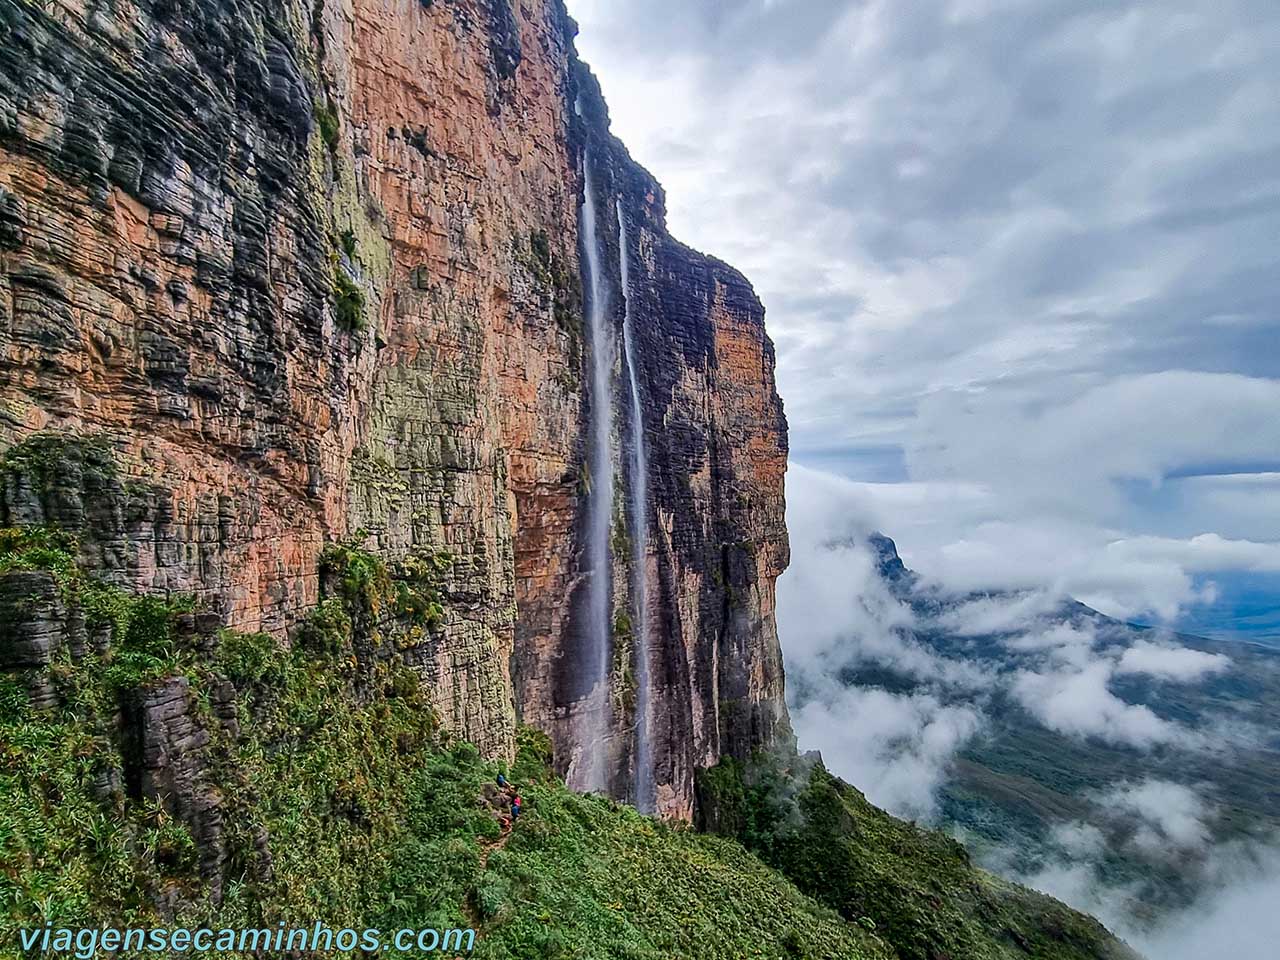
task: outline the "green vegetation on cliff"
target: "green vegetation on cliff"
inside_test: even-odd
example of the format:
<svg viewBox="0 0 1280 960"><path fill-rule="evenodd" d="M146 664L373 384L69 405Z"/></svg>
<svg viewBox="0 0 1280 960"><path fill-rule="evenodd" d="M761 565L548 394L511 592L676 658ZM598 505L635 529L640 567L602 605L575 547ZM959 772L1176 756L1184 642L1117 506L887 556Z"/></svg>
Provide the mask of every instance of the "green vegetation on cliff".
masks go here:
<svg viewBox="0 0 1280 960"><path fill-rule="evenodd" d="M698 802L710 834L660 823L614 801L571 794L552 774L549 740L525 729L513 767L488 761L441 729L411 657L423 636L439 632L448 602L438 583L456 561L448 552L421 552L389 564L356 542L330 544L318 558L321 596L286 640L224 629L189 596L136 594L101 581L83 566L91 541L54 525L0 528L0 957L14 953L19 929L40 926L200 926L262 929L284 923L381 930L476 927L478 958L864 958L868 960L1108 960L1130 956L1099 925L1053 901L974 869L959 844L889 817L811 760L724 762L701 777ZM0 461L0 480L30 502L71 503L67 483L114 490L119 482L108 447L79 439L46 437L13 447ZM513 830L504 834L493 783L500 771L519 782L526 810Z"/></svg>
<svg viewBox="0 0 1280 960"><path fill-rule="evenodd" d="M476 956L497 958L892 957L877 939L809 898L734 842L658 823L618 803L569 793L550 773L546 738L526 730L513 775L521 784L527 811L506 841L484 792L501 768L439 730L412 674L395 655L363 657L352 645L367 604L398 601L393 581L373 555L335 546L326 563L341 573L339 595L323 600L287 648L267 636L220 631L210 650L188 634L189 602L120 594L105 651L59 649L46 670L0 674L0 945L11 951L19 928L41 925L162 924L262 927L299 919L360 928L478 927ZM14 528L0 537L0 572L57 571L68 608L90 589L66 534ZM183 717L183 755L166 758L190 776L167 783L139 747ZM28 705L28 686L38 678L53 683L59 704L45 711Z"/></svg>
<svg viewBox="0 0 1280 960"><path fill-rule="evenodd" d="M367 329L368 321L365 315L365 296L359 285L354 282L340 266L334 273L334 298L337 322L341 328L348 332L359 333Z"/></svg>
<svg viewBox="0 0 1280 960"><path fill-rule="evenodd" d="M737 839L808 893L849 920L879 932L903 960L998 960L1030 957L1069 960L1134 957L1096 921L1044 895L1003 880L973 866L964 847L946 835L899 820L869 803L862 793L830 774L815 756L797 756L786 763L762 756L749 765L726 759L700 776L698 798L705 827Z"/></svg>

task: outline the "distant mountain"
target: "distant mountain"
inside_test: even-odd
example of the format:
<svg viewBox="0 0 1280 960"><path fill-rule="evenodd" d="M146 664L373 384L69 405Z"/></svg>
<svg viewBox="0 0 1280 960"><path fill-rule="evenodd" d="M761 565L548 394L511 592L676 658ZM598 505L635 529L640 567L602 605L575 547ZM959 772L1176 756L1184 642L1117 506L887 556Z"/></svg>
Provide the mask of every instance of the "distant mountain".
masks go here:
<svg viewBox="0 0 1280 960"><path fill-rule="evenodd" d="M952 759L939 792L941 824L962 836L976 855L1014 875L1030 878L1069 870L1128 902L1126 911L1140 921L1189 904L1210 880L1219 851L1266 843L1280 831L1280 650L1265 645L1177 634L1119 621L1072 599L1030 592L951 593L933 585L903 563L891 538L873 533L863 544L872 554L875 576L896 609L882 618L893 644L851 636L832 665L841 685L878 688L901 697L925 694L943 704L971 709L981 716L979 731Z"/></svg>

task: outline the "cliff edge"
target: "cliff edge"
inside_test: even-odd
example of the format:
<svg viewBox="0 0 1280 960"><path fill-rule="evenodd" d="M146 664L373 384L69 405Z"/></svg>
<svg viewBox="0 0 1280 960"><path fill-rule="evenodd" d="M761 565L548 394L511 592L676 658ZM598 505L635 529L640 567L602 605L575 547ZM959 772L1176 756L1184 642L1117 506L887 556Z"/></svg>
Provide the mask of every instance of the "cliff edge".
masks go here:
<svg viewBox="0 0 1280 960"><path fill-rule="evenodd" d="M774 614L774 581L788 561L782 502L787 436L760 304L740 274L673 241L665 230L662 191L611 135L597 84L573 52L574 26L560 0L245 0L232 4L208 0L0 0L0 447L43 433L104 439L123 476L108 498L65 475L43 494L20 483L5 490L2 521L76 529L92 569L131 590L190 593L230 628L287 638L321 596L319 559L327 543L353 541L396 565L440 557L441 616L401 650L446 726L494 757L511 757L519 719L550 732L569 780L684 820L692 817L694 771L789 737ZM614 479L605 520L592 523L593 456Z"/></svg>

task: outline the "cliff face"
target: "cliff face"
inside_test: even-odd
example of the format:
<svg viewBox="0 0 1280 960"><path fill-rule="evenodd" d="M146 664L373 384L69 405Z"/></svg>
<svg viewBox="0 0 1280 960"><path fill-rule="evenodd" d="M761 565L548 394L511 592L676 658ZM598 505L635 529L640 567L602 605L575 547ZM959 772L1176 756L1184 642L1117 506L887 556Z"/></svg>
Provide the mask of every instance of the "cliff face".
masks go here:
<svg viewBox="0 0 1280 960"><path fill-rule="evenodd" d="M191 592L227 626L285 637L320 596L319 558L325 542L354 538L394 563L441 557L442 616L400 646L446 726L498 757L512 754L517 718L552 733L559 770L572 774L587 749L601 751L606 789L634 799L640 737L652 754L653 805L669 816L691 816L694 769L788 736L774 614L774 581L788 560L782 496L787 441L761 305L733 269L679 245L666 233L661 190L610 135L600 90L572 51L572 24L558 0L356 0L328 2L181 0L0 0L0 446L42 431L105 437L123 478L107 480L82 459L54 465L40 483L10 470L0 517L7 524L55 523L79 530L82 559L110 581L139 590ZM617 466L609 568L592 569L588 547L589 424L602 407L587 370L600 351L613 400L607 454ZM584 290L583 188L591 181L600 267L594 296ZM644 436L646 517L629 516L627 453ZM586 613L589 586L605 582L613 616L604 638ZM597 343L584 317L594 301L609 334ZM587 649L605 650L606 676L589 677ZM643 638L634 635L640 583L649 609ZM628 364L620 326L628 309L634 349ZM623 399L635 384L641 424Z"/></svg>

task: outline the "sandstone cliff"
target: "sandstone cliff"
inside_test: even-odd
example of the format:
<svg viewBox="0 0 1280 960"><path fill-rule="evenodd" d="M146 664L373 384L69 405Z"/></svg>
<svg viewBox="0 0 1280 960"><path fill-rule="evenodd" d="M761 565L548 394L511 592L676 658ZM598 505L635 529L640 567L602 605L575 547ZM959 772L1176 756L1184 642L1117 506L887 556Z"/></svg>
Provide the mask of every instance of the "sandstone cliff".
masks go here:
<svg viewBox="0 0 1280 960"><path fill-rule="evenodd" d="M551 733L559 771L569 773L588 747L602 750L608 791L635 799L638 702L646 702L656 807L669 816L691 817L694 770L788 736L774 614L774 581L788 560L782 496L787 438L760 304L740 274L675 242L665 230L662 190L611 135L597 83L573 52L573 25L559 0L72 0L0 0L0 446L43 432L101 438L120 477L82 456L10 467L0 509L4 524L57 524L79 530L82 560L111 582L137 590L194 592L209 615L235 629L287 636L321 596L319 560L326 543L354 538L394 564L440 557L440 615L399 645L446 726L495 756L511 756L518 719ZM638 527L615 496L610 569L591 570L587 551L588 425L597 405L586 363L606 349L616 415L608 423L620 494L630 481L621 461L640 434L647 454L648 515ZM602 640L584 612L587 585L605 578L611 602L606 710L594 699L582 652ZM583 189L591 181L600 266L594 298L584 290ZM644 638L634 636L635 584L646 583L651 613ZM583 317L593 298L611 334L595 344ZM0 642L33 644L31 624L9 623ZM619 331L628 300L635 351L629 366ZM621 398L636 383L641 424ZM626 543L637 528L648 531L638 552Z"/></svg>

